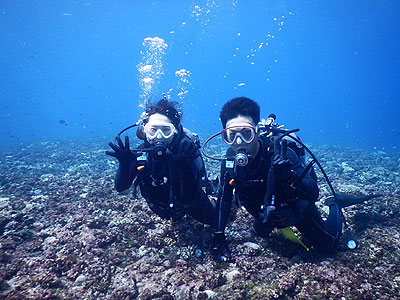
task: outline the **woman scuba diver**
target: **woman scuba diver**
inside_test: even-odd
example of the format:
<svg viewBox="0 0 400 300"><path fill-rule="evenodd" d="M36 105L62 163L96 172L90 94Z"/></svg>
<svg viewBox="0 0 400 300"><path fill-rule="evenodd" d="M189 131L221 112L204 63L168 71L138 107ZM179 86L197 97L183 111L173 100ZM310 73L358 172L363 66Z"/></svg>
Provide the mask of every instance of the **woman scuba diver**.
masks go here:
<svg viewBox="0 0 400 300"><path fill-rule="evenodd" d="M209 224L213 221L214 207L201 186L205 176L205 167L199 150L200 144L197 135L182 127L181 122L182 115L178 103L164 98L149 107L142 113L141 118L137 123L123 130L117 135L115 144L110 141L109 145L114 151L107 151L106 154L116 158L120 163L115 178L115 187L118 192L126 190L134 183L134 187L139 186L142 195L152 211L162 218L166 219L179 220L185 215L189 215L201 223ZM136 136L144 142L136 149L131 149L128 136L125 136L125 143L121 142L120 134L131 127L137 127Z"/></svg>

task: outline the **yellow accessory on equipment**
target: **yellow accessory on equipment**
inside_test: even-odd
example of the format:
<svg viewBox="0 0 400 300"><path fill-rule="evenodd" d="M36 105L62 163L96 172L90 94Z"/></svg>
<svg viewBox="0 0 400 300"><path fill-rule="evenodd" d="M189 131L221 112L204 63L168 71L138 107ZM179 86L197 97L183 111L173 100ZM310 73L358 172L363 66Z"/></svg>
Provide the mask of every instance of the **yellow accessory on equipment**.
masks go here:
<svg viewBox="0 0 400 300"><path fill-rule="evenodd" d="M279 230L281 230L281 231L284 235L287 238L291 241L299 244L304 247L308 252L309 250L309 248L301 241L290 227L286 227Z"/></svg>

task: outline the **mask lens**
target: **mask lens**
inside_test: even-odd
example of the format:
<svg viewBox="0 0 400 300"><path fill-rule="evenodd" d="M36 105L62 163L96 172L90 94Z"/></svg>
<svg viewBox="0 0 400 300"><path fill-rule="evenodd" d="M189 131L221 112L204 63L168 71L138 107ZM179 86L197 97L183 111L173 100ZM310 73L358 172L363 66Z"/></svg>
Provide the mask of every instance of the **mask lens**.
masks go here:
<svg viewBox="0 0 400 300"><path fill-rule="evenodd" d="M152 137L156 136L157 130L156 126L153 126L149 125L144 127L145 129L145 133L150 136Z"/></svg>
<svg viewBox="0 0 400 300"><path fill-rule="evenodd" d="M252 128L246 127L244 128L240 131L240 132L243 138L243 140L248 142L248 143L252 141L254 137L254 130Z"/></svg>
<svg viewBox="0 0 400 300"><path fill-rule="evenodd" d="M226 129L225 134L225 140L229 143L233 143L235 139L237 132L236 130L232 129Z"/></svg>
<svg viewBox="0 0 400 300"><path fill-rule="evenodd" d="M222 137L225 143L230 144L232 143L234 137L231 136L229 131L226 129L222 131Z"/></svg>
<svg viewBox="0 0 400 300"><path fill-rule="evenodd" d="M173 128L170 126L161 126L160 130L161 130L165 138L167 135L168 137L172 135L173 133Z"/></svg>

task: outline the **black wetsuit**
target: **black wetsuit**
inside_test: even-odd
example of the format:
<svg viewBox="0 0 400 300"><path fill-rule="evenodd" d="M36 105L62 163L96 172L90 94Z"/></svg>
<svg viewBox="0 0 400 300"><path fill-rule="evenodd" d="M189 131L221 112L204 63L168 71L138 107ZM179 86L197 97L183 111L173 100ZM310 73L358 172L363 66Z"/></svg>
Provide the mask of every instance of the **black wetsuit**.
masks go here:
<svg viewBox="0 0 400 300"><path fill-rule="evenodd" d="M161 217L167 219L179 220L186 214L190 215L199 222L207 224L211 224L213 220L214 207L203 190L201 185L202 181L202 177L205 173L204 163L198 149L200 142L193 141L189 136L190 132L186 131L180 125L177 132L167 152L160 156L155 153L151 152L143 154L144 156L138 158L139 165L142 166L141 171L137 171L138 163L132 164L129 174L129 178L123 178L118 170L115 178L116 186L119 186L119 190L125 190L130 187L133 181L135 185L139 185L142 196L144 197L152 211ZM185 164L180 163L173 160L172 155L178 151L180 143L184 139L196 144L198 154L196 158L189 163ZM138 148L149 148L151 145L146 142Z"/></svg>
<svg viewBox="0 0 400 300"><path fill-rule="evenodd" d="M263 232L262 236L268 236L273 228L282 228L294 225L300 230L304 237L308 239L315 248L323 251L333 249L340 237L342 222L339 208L334 204L330 206L330 213L327 221L323 221L315 205L319 193L316 176L313 169L301 180L296 189L291 188L290 183L276 180L274 186L274 203L276 208L271 218L265 224L262 219L264 200L267 188L268 174L271 167L271 161L274 155L271 140L262 136L259 140L260 147L256 157L249 161L248 165L244 167L235 166L235 171L226 167L226 162L222 162L220 188L216 208L215 232L223 232L230 212L233 198L233 188L228 186L225 176L234 177L235 196L238 201L255 219L253 227L257 228L259 232ZM305 168L296 153L288 146L287 151L287 157L292 164L294 178L299 178ZM233 150L229 149L226 157L234 155Z"/></svg>

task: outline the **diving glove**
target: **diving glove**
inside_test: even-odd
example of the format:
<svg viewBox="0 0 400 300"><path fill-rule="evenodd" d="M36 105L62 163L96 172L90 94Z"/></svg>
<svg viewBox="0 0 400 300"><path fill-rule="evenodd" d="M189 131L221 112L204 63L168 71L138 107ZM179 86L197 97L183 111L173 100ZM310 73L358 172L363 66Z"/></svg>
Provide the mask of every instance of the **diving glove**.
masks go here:
<svg viewBox="0 0 400 300"><path fill-rule="evenodd" d="M275 179L279 181L283 181L287 182L291 180L291 178L292 180L294 175L292 170L293 166L293 164L287 157L287 140L283 139L281 142L279 149L276 149L276 154L273 158L272 162L272 166L274 171Z"/></svg>
<svg viewBox="0 0 400 300"><path fill-rule="evenodd" d="M287 154L287 140L283 139L277 148L276 153L272 160L271 167L273 171L274 177L274 193L277 201L283 203L289 203L295 200L296 196L296 183L298 178L293 168L293 163L288 159Z"/></svg>
<svg viewBox="0 0 400 300"><path fill-rule="evenodd" d="M230 260L232 258L231 253L229 249L228 243L224 234L225 233L214 233L210 246L210 251L213 258L215 260L218 262L226 262Z"/></svg>
<svg viewBox="0 0 400 300"><path fill-rule="evenodd" d="M119 137L120 136L116 137L116 143L114 143L110 142L109 145L114 151L115 152L107 151L106 150L106 154L113 157L117 158L120 164L120 167L125 169L129 169L129 168L132 164L133 163L137 162L137 157L141 155L130 150L129 137L125 135L125 146Z"/></svg>
<svg viewBox="0 0 400 300"><path fill-rule="evenodd" d="M175 152L173 153L172 157L177 164L181 166L185 166L185 167L200 155L197 146L192 142L186 139L182 139L179 145L179 149Z"/></svg>

